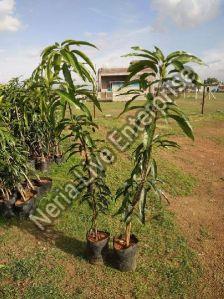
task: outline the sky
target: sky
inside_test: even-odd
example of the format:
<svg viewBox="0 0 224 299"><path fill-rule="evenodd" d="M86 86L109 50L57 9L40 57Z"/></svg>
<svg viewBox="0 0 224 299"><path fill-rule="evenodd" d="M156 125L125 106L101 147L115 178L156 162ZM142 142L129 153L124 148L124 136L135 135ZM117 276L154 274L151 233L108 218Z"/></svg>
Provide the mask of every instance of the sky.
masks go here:
<svg viewBox="0 0 224 299"><path fill-rule="evenodd" d="M21 76L25 79L29 76L40 61L40 54L43 48L56 42L60 42L66 39L86 40L96 44L99 50L92 50L88 52L96 67L106 67L127 66L129 61L121 56L130 52L130 47L137 45L152 50L154 46L158 46L167 54L172 51L179 50L185 50L202 58L207 65L197 69L203 78L214 77L224 81L224 0L112 0L0 0L0 82L6 82L13 77Z"/></svg>

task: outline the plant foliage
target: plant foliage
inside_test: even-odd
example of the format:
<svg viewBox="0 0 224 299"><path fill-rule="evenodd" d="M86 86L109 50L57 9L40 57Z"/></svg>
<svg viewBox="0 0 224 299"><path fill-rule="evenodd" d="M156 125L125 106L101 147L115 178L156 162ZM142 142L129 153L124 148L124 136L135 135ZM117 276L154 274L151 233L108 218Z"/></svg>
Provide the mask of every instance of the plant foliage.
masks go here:
<svg viewBox="0 0 224 299"><path fill-rule="evenodd" d="M127 55L135 58L140 59L130 64L129 70L130 74L127 81L122 88L130 87L134 83L139 83L139 89L130 89L123 94L133 97L126 103L122 114L132 110L140 110L145 113L137 114L136 124L141 127L144 131L140 142L133 153L134 159L134 166L129 178L125 182L123 186L116 191L116 200L122 196L122 201L119 209L116 214L122 214L124 222L126 223L126 245L128 246L130 242L130 227L133 216L137 216L140 221L144 224L146 220L147 203L150 198L151 191L160 199L165 195L161 188L162 181L159 177L157 164L153 152L155 148L171 148L169 147L179 148L178 144L169 138L170 134L161 134L158 130L158 124L160 120L170 121L174 121L188 137L194 140L193 131L188 118L179 108L175 102L164 93L164 87L169 83L178 81L181 88L184 80L180 78L188 70L188 80L191 79L193 84L201 84L199 77L192 69L190 73L187 63L195 63L202 64L201 60L195 56L182 51L177 51L170 54L166 57L159 48L155 47L155 51L150 51L137 47L133 47L134 52ZM145 99L144 104L140 105L133 104L133 101L143 95Z"/></svg>

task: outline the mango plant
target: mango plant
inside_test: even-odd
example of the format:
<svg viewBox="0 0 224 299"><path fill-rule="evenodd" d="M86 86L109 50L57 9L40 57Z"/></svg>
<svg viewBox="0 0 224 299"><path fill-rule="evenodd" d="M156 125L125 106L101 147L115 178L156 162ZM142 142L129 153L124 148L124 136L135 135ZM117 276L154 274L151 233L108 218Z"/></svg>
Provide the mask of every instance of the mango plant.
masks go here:
<svg viewBox="0 0 224 299"><path fill-rule="evenodd" d="M17 79L13 79L8 84L4 85L1 91L0 104L0 192L1 202L3 205L4 212L7 212L6 207L10 209L18 203L22 205L34 198L36 193L35 188L30 177L34 175L33 169L28 162L31 141L30 138L30 134L31 122L28 115L32 115L32 109L33 102L29 96L29 90L25 87L25 83L21 82Z"/></svg>
<svg viewBox="0 0 224 299"><path fill-rule="evenodd" d="M0 190L0 194L2 201L15 201L17 198L17 192L19 192L21 198L24 202L30 199L26 196L29 196L23 186L24 181L28 181L27 182L31 190L35 188L29 178L30 170L28 163L28 154L18 139L17 139L11 134L10 129L6 124L2 122L2 118L0 116ZM1 115L1 109L0 112Z"/></svg>
<svg viewBox="0 0 224 299"><path fill-rule="evenodd" d="M90 111L85 103L87 99L95 104L99 110L100 106L97 100L96 94L95 71L93 64L87 55L79 49L82 46L97 48L92 44L84 41L66 40L60 44L56 43L46 48L42 53L42 59L40 64L33 73L32 78L33 82L38 86L45 84L45 93L44 100L48 99L48 103L47 107L49 112L48 116L51 124L51 137L53 145L55 149L55 154L60 156L60 140L62 133L61 121L66 117L72 118L74 113L79 109L87 115L91 115Z"/></svg>
<svg viewBox="0 0 224 299"><path fill-rule="evenodd" d="M71 117L73 113L72 109L77 108L81 109L85 113L89 114L88 107L82 103L87 99L94 103L98 109L101 109L96 97L96 84L94 75L96 74L93 63L85 53L79 50L79 46L85 46L95 48L97 47L90 43L84 41L66 40L60 44L56 43L46 48L42 53L42 60L39 66L33 73L32 79L37 82L44 79L47 86L53 90L58 97L54 97L54 109L60 105L60 109L62 118L66 116L67 111Z"/></svg>
<svg viewBox="0 0 224 299"><path fill-rule="evenodd" d="M73 165L70 169L70 173L73 174L74 180L74 186L78 191L78 195L77 199L80 204L87 204L91 211L91 226L86 236L87 240L87 250L90 263L95 264L101 264L103 261L103 253L108 246L109 238L109 233L105 231L99 230L98 220L101 214L107 214L111 199L111 192L106 182L106 175L104 167L100 161L99 156L100 151L99 151L98 146L99 140L92 138L92 135L98 127L93 121L90 115L81 114L73 117L72 119L65 121L65 126L69 125L69 129L70 133L65 137L70 139L70 146L68 149L68 159L75 156L79 153L81 158L79 162Z"/></svg>
<svg viewBox="0 0 224 299"><path fill-rule="evenodd" d="M156 47L154 51L145 50L138 47L133 47L134 52L127 55L136 59L140 59L130 65L129 70L130 74L128 80L124 86L126 87L138 82L139 87L137 90L131 89L124 93L133 96L126 104L123 113L125 113L131 110L141 111L141 113L137 113L135 130L137 131L136 127L140 127L144 132L141 137L140 141L133 154L134 160L134 165L129 178L125 182L117 191L116 196L116 200L122 198L120 208L115 215L123 215L123 219L125 226L125 233L123 238L118 238L115 243L115 249L127 249L136 246L137 240L132 234L132 221L135 216L144 224L147 218L147 206L150 199L150 194L154 193L160 200L165 195L161 188L161 180L158 173L157 163L154 155L156 148L179 148L178 144L169 138L170 134L164 134L159 131L158 126L159 122L164 121L169 122L174 121L181 129L185 135L194 140L193 132L188 118L180 109L172 98L168 98L164 92L164 88L173 82L179 82L179 86L183 88L183 83L180 79L182 73L189 70L187 66L188 62L202 64L201 60L195 56L182 51L178 51L165 56L160 49ZM128 256L129 262L120 262L121 270L133 270L136 266L134 255ZM192 70L188 76L194 84L201 84L200 80L197 74ZM144 96L146 102L137 104L132 102L140 96ZM120 253L123 251L117 250L118 257L128 258Z"/></svg>
<svg viewBox="0 0 224 299"><path fill-rule="evenodd" d="M105 213L108 208L110 196L110 191L105 181L105 172L101 165L99 166L97 145L98 141L91 137L97 128L96 124L93 122L92 115L87 103L92 102L101 111L100 105L97 99L95 76L96 72L91 60L84 52L79 49L82 46L96 48L94 45L84 41L66 40L60 44L57 43L45 49L42 54L42 60L39 66L33 73L33 77L37 82L41 79L45 80L47 85L51 88L54 93L52 104L52 113L56 111L61 118L57 126L68 134L61 140L68 139L70 145L67 152L69 154L68 159L79 153L81 159L80 163L72 166L70 170L74 175L74 184L80 193L79 198L79 202L87 202L92 212L91 223L91 227L87 234L87 246L89 253L90 262L95 263L102 262L102 251L107 246L109 239L109 234L105 232L98 230L97 220L100 213Z"/></svg>
<svg viewBox="0 0 224 299"><path fill-rule="evenodd" d="M73 119L66 123L70 125L70 134L66 137L70 139L71 144L68 150L69 155L68 158L69 159L79 153L81 157L81 161L70 168L70 172L73 173L76 186L80 193L79 200L82 204L86 202L89 206L92 212L90 234L92 239L98 241L101 237L101 233L98 229L98 225L97 220L100 213L106 213L110 202L110 197L111 195L110 190L105 181L105 170L99 159L99 153L98 144L101 140L93 139L91 135L97 129L97 125L92 120L92 119L85 115L73 116Z"/></svg>
<svg viewBox="0 0 224 299"><path fill-rule="evenodd" d="M45 114L43 116L42 109L41 98L36 89L31 85L29 80L22 82L17 78L15 78L5 85L1 93L2 97L2 104L9 109L4 109L3 114L7 123L9 124L11 133L14 137L20 139L24 147L26 147L29 152L29 156L40 156L46 154L47 155L49 144L49 135L51 126Z"/></svg>

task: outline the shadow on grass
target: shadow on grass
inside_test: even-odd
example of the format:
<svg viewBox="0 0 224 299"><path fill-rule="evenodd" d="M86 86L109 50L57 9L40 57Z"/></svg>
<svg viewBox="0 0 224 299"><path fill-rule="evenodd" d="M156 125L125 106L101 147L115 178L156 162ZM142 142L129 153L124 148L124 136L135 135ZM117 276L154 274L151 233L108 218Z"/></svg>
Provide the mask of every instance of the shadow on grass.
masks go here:
<svg viewBox="0 0 224 299"><path fill-rule="evenodd" d="M64 233L55 229L53 226L47 226L43 232L39 229L32 223L28 220L22 220L24 221L17 222L13 221L12 225L15 226L21 230L26 234L28 233L33 236L34 236L36 240L46 243L53 247L55 247L72 256L87 261L89 261L86 245L86 242L75 238L76 237L71 237L64 235ZM117 269L116 260L114 252L111 248L109 248L103 252L102 252L104 263L107 266L114 269Z"/></svg>
<svg viewBox="0 0 224 299"><path fill-rule="evenodd" d="M45 242L54 247L54 246L68 254L72 255L79 258L87 260L86 247L86 242L77 239L73 237L71 237L64 235L64 233L57 230L55 230L53 226L49 226L43 231L42 231L29 221L23 221L18 224L13 224L15 225L24 232L33 235L38 241Z"/></svg>
<svg viewBox="0 0 224 299"><path fill-rule="evenodd" d="M78 257L85 260L89 260L88 259L86 251L86 243L75 238L73 238L66 236L60 236L55 242L55 246L65 252L69 254L75 256L73 257Z"/></svg>

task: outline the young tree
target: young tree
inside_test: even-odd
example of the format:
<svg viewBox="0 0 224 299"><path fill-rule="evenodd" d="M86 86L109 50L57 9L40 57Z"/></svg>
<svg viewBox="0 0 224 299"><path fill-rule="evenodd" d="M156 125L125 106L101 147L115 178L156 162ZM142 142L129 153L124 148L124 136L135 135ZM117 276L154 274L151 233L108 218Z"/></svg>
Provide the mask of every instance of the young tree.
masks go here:
<svg viewBox="0 0 224 299"><path fill-rule="evenodd" d="M96 48L94 45L84 41L66 40L60 44L56 43L52 46L45 49L42 54L42 60L40 65L33 74L33 78L37 81L41 78L45 78L47 85L51 88L55 95L52 104L52 111L57 111L61 116L59 123L59 127L68 132L64 139L68 138L70 145L68 152L69 154L68 159L75 155L80 154L81 160L78 165L73 165L70 170L74 175L74 183L80 194L79 197L80 202L87 202L92 210L92 217L91 228L87 235L87 241L95 242L102 241L101 237L108 242L109 235L98 230L97 220L100 212L106 212L108 208L110 195L110 191L105 181L105 170L99 165L98 156L97 141L92 138L93 133L97 127L93 121L91 111L89 110L87 102L93 102L94 106L101 110L97 97L96 90L96 84L94 76L96 72L92 62L86 54L79 50L80 46L84 46ZM98 260L99 256L95 256L93 251L93 260ZM79 174L77 176L77 170L79 170ZM96 252L101 252L101 249Z"/></svg>
<svg viewBox="0 0 224 299"><path fill-rule="evenodd" d="M103 232L98 230L98 225L97 221L100 213L107 213L110 202L111 193L109 188L105 181L106 175L104 167L100 161L99 156L100 152L98 148L98 144L101 140L93 139L91 135L97 129L97 125L95 124L90 116L83 115L73 116L73 119L65 123L70 126L70 133L66 138L70 138L70 146L68 150L69 155L68 158L69 159L78 153L80 154L81 158L80 162L74 165L70 168L70 172L74 175L74 182L76 187L80 194L78 200L82 203L87 202L92 212L91 225L90 230L88 233L90 238L97 242L106 235L101 233Z"/></svg>
<svg viewBox="0 0 224 299"><path fill-rule="evenodd" d="M131 89L123 94L132 95L132 99L126 103L123 113L136 109L142 111L136 119L136 124L145 130L141 140L134 152L134 165L130 176L125 182L123 186L117 190L116 199L122 197L121 205L116 214L123 214L123 218L125 225L125 237L122 241L125 249L131 245L131 225L134 216L137 216L143 224L145 224L147 203L149 199L150 192L154 192L160 199L164 194L159 185L161 181L158 174L157 167L157 163L154 157L154 150L159 147L165 148L172 147L180 148L175 141L168 139L169 134L161 134L158 129L158 122L163 119L167 121L175 121L186 135L194 141L192 128L187 117L179 108L173 99L167 99L167 95L163 93L165 86L172 87L172 82L178 83L181 89L183 88L184 78L184 74L188 73L188 79L194 84L201 84L199 77L192 69L189 73L188 63L196 63L203 64L200 59L183 51L177 51L165 56L159 48L155 47L155 51L150 51L136 47L132 47L134 51L126 56L142 59L131 64L129 68L130 75L124 87L131 86L134 82L139 84L139 90ZM145 100L144 104L133 105L133 101L140 96L144 96Z"/></svg>

